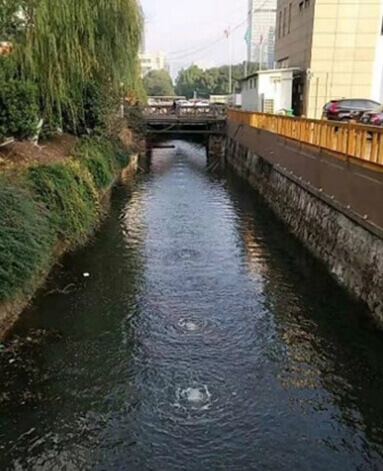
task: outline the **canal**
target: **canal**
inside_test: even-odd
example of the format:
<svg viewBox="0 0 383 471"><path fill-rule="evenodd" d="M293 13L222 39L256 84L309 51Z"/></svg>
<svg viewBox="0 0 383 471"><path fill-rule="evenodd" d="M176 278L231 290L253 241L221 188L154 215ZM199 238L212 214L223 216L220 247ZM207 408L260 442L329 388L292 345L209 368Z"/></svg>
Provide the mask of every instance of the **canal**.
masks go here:
<svg viewBox="0 0 383 471"><path fill-rule="evenodd" d="M214 175L206 169L205 150L197 144L174 140L175 149L154 149L150 169L114 189L110 215L89 245L65 257L50 277L49 282L17 324L6 348L0 351L1 384L0 403L0 470L49 470L206 471L383 470L383 337L366 319L364 308L352 300L290 235L248 186L229 175Z"/></svg>

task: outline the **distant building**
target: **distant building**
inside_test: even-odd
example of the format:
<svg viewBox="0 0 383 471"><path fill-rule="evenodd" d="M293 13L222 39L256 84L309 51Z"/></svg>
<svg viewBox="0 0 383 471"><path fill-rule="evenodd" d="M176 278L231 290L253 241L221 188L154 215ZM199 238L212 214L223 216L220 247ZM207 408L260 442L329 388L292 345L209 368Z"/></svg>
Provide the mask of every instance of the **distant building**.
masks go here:
<svg viewBox="0 0 383 471"><path fill-rule="evenodd" d="M161 52L156 52L148 53L150 52L139 53L139 57L141 68L141 74L143 78L146 75L151 71L156 70L167 70L169 73L169 67L166 62L164 54Z"/></svg>
<svg viewBox="0 0 383 471"><path fill-rule="evenodd" d="M267 39L267 46L268 44L267 51L267 69L271 69L274 68L275 62L275 26L269 27L269 31Z"/></svg>
<svg viewBox="0 0 383 471"><path fill-rule="evenodd" d="M247 62L256 62L260 64L261 68L272 68L274 65L274 49L275 35L276 13L277 0L248 0L248 28L246 36L247 46Z"/></svg>
<svg viewBox="0 0 383 471"><path fill-rule="evenodd" d="M336 0L278 0L277 7L276 40L276 67L299 67L301 71L300 77L295 78L293 90L293 106L296 113L304 114L309 117L320 117L324 103L332 99L343 98L365 98L383 102L383 0L369 1L367 5L365 0L356 0L350 1Z"/></svg>
<svg viewBox="0 0 383 471"><path fill-rule="evenodd" d="M145 27L144 25L141 37L141 41L139 47L139 54L145 54L146 50L146 40Z"/></svg>
<svg viewBox="0 0 383 471"><path fill-rule="evenodd" d="M241 80L241 105L243 110L248 111L255 111L269 113L277 113L283 110L288 110L292 109L292 93L294 74L300 70L296 68L275 69L259 71Z"/></svg>

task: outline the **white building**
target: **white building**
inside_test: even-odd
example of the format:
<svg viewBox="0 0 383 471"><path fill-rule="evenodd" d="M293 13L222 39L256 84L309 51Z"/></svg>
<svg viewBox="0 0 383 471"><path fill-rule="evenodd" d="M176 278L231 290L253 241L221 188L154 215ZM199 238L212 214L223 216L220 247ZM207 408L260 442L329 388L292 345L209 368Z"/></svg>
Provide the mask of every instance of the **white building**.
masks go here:
<svg viewBox="0 0 383 471"><path fill-rule="evenodd" d="M262 68L272 68L274 64L275 27L276 23L276 16L277 0L248 0L248 28L246 36L247 44L247 61L259 63Z"/></svg>
<svg viewBox="0 0 383 471"><path fill-rule="evenodd" d="M241 82L241 97L242 109L246 111L254 111L270 113L275 113L292 108L292 100L294 72L300 70L297 68L287 68L283 69L279 69L259 71L245 78Z"/></svg>
<svg viewBox="0 0 383 471"><path fill-rule="evenodd" d="M165 70L169 71L169 67L166 61L164 54L161 52L143 52L139 54L139 58L141 67L141 76L143 77L153 70Z"/></svg>

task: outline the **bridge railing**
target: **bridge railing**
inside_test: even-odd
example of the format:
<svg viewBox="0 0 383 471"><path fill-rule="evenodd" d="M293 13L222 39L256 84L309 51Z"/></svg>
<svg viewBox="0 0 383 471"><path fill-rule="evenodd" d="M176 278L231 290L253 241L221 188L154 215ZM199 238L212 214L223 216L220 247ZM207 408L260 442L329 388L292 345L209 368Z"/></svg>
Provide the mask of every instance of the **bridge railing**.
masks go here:
<svg viewBox="0 0 383 471"><path fill-rule="evenodd" d="M168 117L201 117L199 116L208 117L222 117L222 118L226 117L226 106L222 105L196 106L198 105L180 106L176 108L172 105L165 105L157 104L155 105L148 105L144 110L144 115L151 116Z"/></svg>
<svg viewBox="0 0 383 471"><path fill-rule="evenodd" d="M364 125L352 122L348 123L324 120L319 120L278 115L230 109L227 111L228 119L246 124L252 127L266 130L298 141L359 159L362 159L376 164L383 165L383 128L372 126Z"/></svg>

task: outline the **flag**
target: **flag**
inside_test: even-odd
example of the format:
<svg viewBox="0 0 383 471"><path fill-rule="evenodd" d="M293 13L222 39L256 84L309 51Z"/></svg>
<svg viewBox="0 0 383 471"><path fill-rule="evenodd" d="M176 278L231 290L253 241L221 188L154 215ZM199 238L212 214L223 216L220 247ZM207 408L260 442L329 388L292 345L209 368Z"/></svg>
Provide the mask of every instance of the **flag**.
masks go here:
<svg viewBox="0 0 383 471"><path fill-rule="evenodd" d="M248 44L250 43L250 27L248 27L244 37L245 42Z"/></svg>
<svg viewBox="0 0 383 471"><path fill-rule="evenodd" d="M230 27L228 30L227 28L224 32L225 37L228 38L229 38L230 32Z"/></svg>
<svg viewBox="0 0 383 471"><path fill-rule="evenodd" d="M263 43L263 33L262 35L261 33L260 38L259 44L262 45Z"/></svg>

